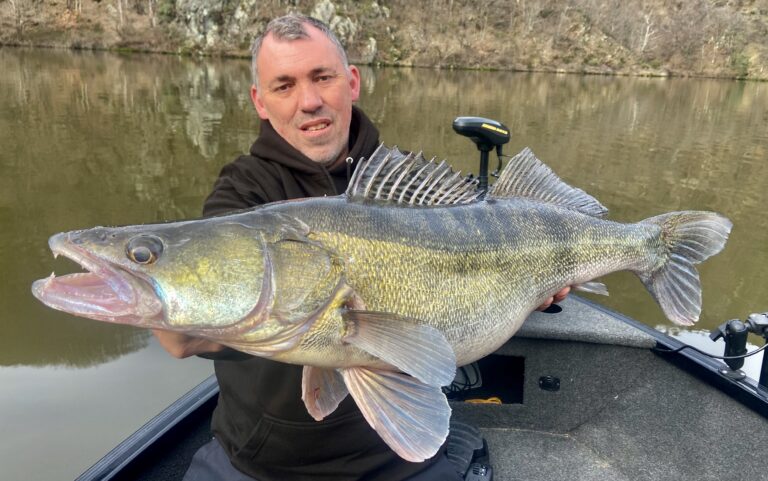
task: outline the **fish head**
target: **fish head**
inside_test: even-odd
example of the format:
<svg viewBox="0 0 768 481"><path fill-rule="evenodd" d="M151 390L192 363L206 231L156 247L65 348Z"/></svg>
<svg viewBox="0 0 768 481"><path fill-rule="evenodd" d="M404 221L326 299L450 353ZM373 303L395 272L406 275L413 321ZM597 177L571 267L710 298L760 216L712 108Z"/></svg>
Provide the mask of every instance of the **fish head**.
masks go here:
<svg viewBox="0 0 768 481"><path fill-rule="evenodd" d="M87 272L45 278L37 281L32 286L32 294L49 307L83 317L109 322L146 327L186 330L219 328L236 324L261 309L269 295L262 292L265 285L264 239L256 230L242 223L214 218L174 223L110 228L102 227L56 234L49 239L49 246L55 257L61 255L78 263Z"/></svg>

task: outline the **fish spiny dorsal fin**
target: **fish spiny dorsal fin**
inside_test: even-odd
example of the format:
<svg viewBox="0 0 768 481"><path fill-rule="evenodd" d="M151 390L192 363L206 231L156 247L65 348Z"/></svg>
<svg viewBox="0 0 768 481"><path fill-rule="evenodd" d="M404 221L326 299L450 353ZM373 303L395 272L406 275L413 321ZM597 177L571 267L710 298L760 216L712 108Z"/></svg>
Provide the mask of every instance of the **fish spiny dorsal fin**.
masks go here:
<svg viewBox="0 0 768 481"><path fill-rule="evenodd" d="M598 217L604 216L608 210L594 198L580 189L572 187L564 182L548 167L535 156L530 149L526 148L511 159L498 179L491 188L487 199L502 198L523 197L537 200L576 210L587 215Z"/></svg>
<svg viewBox="0 0 768 481"><path fill-rule="evenodd" d="M428 161L420 153L403 153L395 147L388 149L382 143L369 159L360 163L349 184L346 194L350 200L372 200L412 206L463 204L474 202L482 194L477 188L477 181L454 172L445 161L436 163L434 158Z"/></svg>

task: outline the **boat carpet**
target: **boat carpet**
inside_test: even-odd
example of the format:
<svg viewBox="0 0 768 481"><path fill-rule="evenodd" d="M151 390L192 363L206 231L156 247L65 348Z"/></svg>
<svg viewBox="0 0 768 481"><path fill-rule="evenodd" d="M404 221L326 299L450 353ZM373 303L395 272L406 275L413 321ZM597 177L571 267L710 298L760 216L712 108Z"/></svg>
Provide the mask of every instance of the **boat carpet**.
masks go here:
<svg viewBox="0 0 768 481"><path fill-rule="evenodd" d="M569 435L514 429L489 428L481 430L489 446L491 464L494 471L494 481L556 481L567 480L590 481L631 481L607 460L596 453L587 446L578 442L575 438Z"/></svg>

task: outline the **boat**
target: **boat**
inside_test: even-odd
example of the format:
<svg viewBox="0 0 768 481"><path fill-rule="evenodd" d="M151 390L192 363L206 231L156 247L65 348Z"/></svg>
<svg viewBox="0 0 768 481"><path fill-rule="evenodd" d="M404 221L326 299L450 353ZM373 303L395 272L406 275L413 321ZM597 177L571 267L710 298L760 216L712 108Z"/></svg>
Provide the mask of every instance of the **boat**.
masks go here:
<svg viewBox="0 0 768 481"><path fill-rule="evenodd" d="M768 446L768 369L764 361L762 383L670 336L577 295L572 295L548 312L534 312L515 335L498 350L478 363L482 382L472 370L462 369L463 382L453 383L462 387L448 392L454 419L479 429L487 443L494 481L602 480L631 481L663 480L689 481L738 479L742 481L768 480L763 450ZM82 481L181 479L195 450L211 439L210 420L219 390L214 377L202 382L133 434L76 479Z"/></svg>
<svg viewBox="0 0 768 481"><path fill-rule="evenodd" d="M764 356L758 381L741 372L748 331L763 336L768 346L768 314L755 314L745 321L729 320L713 332L712 339L724 338L726 358L722 360L587 299L571 294L565 301L543 312L533 312L518 332L497 351L469 367L460 367L454 384L444 389L452 407L452 423L480 434L486 443L477 447L483 463L468 465L466 479L505 481L606 481L715 481L731 479L755 481L768 479L762 451L768 444L768 356ZM149 480L180 481L195 451L211 439L210 420L219 392L215 378L211 376L172 404L78 477L76 481ZM452 129L473 141L480 152L479 187L482 191L488 184L489 152L497 151L501 171L501 146L509 141L509 129L498 121L479 117L457 117ZM451 456L451 434L447 446Z"/></svg>

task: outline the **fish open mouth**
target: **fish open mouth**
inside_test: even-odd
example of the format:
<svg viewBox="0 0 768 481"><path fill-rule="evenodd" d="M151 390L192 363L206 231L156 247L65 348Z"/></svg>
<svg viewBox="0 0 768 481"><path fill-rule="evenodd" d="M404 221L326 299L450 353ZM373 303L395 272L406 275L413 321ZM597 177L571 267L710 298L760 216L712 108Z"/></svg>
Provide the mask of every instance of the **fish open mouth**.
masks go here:
<svg viewBox="0 0 768 481"><path fill-rule="evenodd" d="M49 277L35 281L32 286L32 294L49 307L83 317L122 324L147 325L149 321L159 319L163 310L162 303L148 283L137 276L104 260L72 243L68 233L54 235L48 242L55 259L61 255L79 264L86 272L57 276L52 273Z"/></svg>

